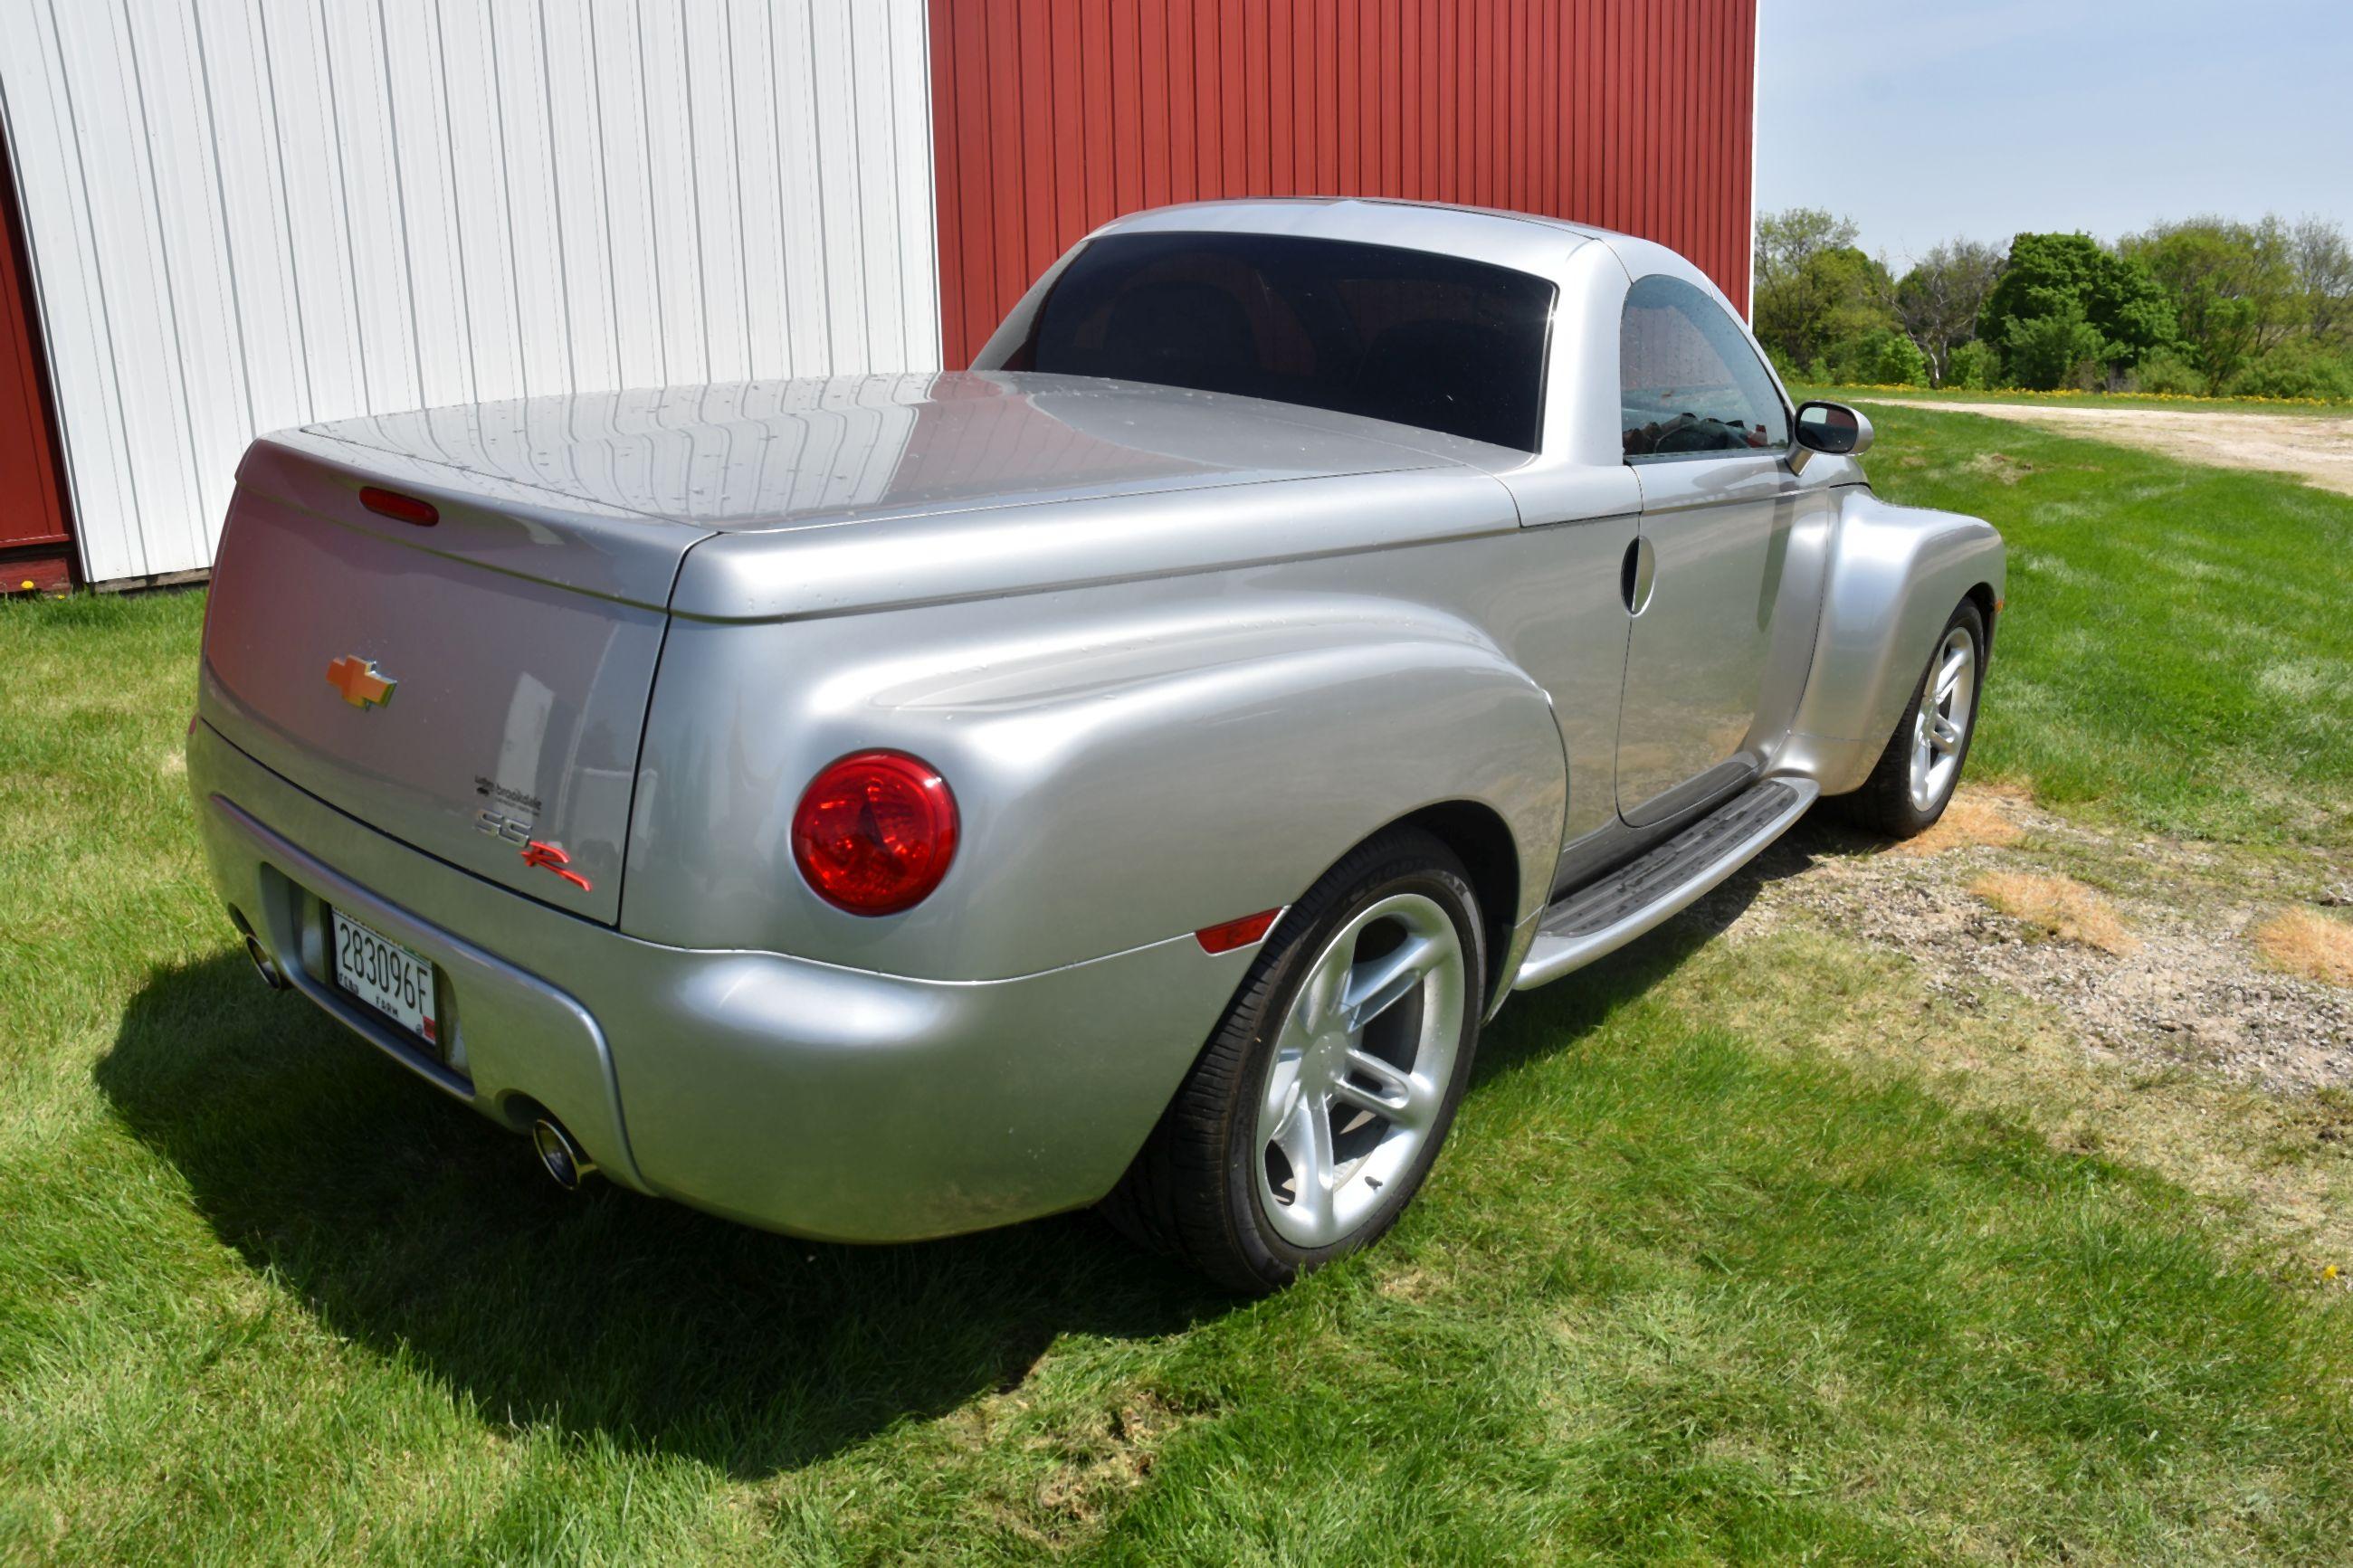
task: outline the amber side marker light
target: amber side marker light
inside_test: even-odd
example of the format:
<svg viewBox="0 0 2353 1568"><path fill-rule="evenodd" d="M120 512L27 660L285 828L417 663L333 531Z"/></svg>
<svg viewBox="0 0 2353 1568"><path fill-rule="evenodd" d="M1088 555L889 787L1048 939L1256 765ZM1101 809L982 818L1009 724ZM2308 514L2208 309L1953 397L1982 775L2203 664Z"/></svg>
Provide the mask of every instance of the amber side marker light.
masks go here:
<svg viewBox="0 0 2353 1568"><path fill-rule="evenodd" d="M438 521L438 509L429 503L418 499L373 486L364 486L359 492L362 503L368 510L417 526L433 527Z"/></svg>
<svg viewBox="0 0 2353 1568"><path fill-rule="evenodd" d="M1281 912L1281 908L1277 908L1198 930L1195 934L1197 941L1207 953L1217 954L1256 943L1263 939Z"/></svg>
<svg viewBox="0 0 2353 1568"><path fill-rule="evenodd" d="M796 865L812 890L828 902L853 915L880 916L903 911L927 898L944 878L956 848L959 825L955 799L944 780L929 763L902 752L875 751L843 757L820 772L804 793L792 819L792 848Z"/></svg>

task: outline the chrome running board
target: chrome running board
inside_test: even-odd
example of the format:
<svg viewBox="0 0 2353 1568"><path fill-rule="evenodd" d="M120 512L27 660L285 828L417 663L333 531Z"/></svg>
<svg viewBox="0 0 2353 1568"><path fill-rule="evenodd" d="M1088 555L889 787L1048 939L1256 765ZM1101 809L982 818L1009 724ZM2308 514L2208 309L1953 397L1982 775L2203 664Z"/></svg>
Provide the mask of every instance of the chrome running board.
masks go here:
<svg viewBox="0 0 2353 1568"><path fill-rule="evenodd" d="M1793 826L1820 795L1819 786L1810 780L1776 777L1755 784L1723 805L1620 868L1565 895L1548 907L1513 984L1518 991L1538 986L1591 963L1651 930L1695 902Z"/></svg>

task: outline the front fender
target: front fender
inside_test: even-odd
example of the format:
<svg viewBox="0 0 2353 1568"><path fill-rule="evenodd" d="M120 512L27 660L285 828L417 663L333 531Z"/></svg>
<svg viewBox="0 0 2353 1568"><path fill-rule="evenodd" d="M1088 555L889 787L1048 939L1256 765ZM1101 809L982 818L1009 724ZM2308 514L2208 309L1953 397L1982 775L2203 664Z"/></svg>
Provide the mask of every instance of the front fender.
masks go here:
<svg viewBox="0 0 2353 1568"><path fill-rule="evenodd" d="M1544 691L1472 626L1424 606L1348 595L1238 592L1214 579L1188 578L847 616L766 624L674 622L662 657L639 779L620 923L629 933L681 947L758 949L916 978L977 982L1018 976L1124 951L1294 900L1348 847L1421 805L1467 799L1491 807L1509 830L1520 862L1518 921L1542 899L1560 837L1567 787L1562 743ZM948 778L962 816L958 855L940 889L916 909L880 920L842 914L807 891L791 860L786 823L806 782L834 757L879 745L921 755Z"/></svg>
<svg viewBox="0 0 2353 1568"><path fill-rule="evenodd" d="M1842 492L1811 668L1793 728L1792 745L1829 795L1859 788L1884 746L1950 615L1965 595L1982 586L1999 605L2005 588L2005 551L2000 532L1983 521L1959 514L1893 505L1860 487Z"/></svg>

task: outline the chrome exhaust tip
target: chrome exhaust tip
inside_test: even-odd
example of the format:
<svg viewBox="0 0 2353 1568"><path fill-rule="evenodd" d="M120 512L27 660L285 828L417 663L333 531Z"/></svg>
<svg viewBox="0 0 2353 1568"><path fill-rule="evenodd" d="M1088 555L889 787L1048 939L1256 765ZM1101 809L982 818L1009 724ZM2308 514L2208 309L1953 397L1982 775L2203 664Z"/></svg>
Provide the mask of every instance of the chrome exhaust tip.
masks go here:
<svg viewBox="0 0 2353 1568"><path fill-rule="evenodd" d="M290 983L257 936L248 933L245 939L246 953L257 974L269 988L277 991L286 990Z"/></svg>
<svg viewBox="0 0 2353 1568"><path fill-rule="evenodd" d="M598 1168L559 1123L544 1117L533 1122L531 1131L533 1146L542 1165L551 1179L565 1191L577 1191Z"/></svg>

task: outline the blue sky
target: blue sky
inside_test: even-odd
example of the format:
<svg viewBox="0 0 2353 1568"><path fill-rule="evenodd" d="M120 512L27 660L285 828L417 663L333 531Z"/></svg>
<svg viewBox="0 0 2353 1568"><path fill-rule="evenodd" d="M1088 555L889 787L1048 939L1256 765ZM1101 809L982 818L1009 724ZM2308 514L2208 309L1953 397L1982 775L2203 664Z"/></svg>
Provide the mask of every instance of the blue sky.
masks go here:
<svg viewBox="0 0 2353 1568"><path fill-rule="evenodd" d="M1852 216L1862 226L1862 246L1898 265L1956 233L2002 243L2019 230L2082 229L2109 239L2158 219L2205 213L2331 216L2353 231L2353 0L1960 0L1933 5L1915 0L1761 0L1756 199L1759 212L1808 205Z"/></svg>

